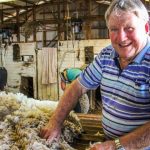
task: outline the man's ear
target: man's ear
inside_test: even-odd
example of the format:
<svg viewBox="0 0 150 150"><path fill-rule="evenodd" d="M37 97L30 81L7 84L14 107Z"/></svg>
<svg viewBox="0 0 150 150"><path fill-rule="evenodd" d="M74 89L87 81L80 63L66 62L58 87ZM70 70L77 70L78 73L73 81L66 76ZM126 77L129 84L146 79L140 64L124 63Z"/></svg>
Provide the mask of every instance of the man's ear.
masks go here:
<svg viewBox="0 0 150 150"><path fill-rule="evenodd" d="M149 33L150 31L150 25L148 21L145 25L145 29L146 33Z"/></svg>

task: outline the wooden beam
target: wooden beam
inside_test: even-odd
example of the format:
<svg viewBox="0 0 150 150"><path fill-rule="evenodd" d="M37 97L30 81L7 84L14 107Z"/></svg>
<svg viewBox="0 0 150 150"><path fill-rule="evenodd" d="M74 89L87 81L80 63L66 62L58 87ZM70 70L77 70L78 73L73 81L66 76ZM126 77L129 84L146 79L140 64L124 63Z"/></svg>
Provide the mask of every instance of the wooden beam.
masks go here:
<svg viewBox="0 0 150 150"><path fill-rule="evenodd" d="M58 37L58 42L61 38L61 30L60 32L61 27L60 29L61 25L59 21L58 23L58 29L57 33ZM60 4L58 2L57 8L58 12L57 10L58 14L58 19L60 19L60 11L61 13L60 8ZM58 0L59 2L61 1L59 0Z"/></svg>
<svg viewBox="0 0 150 150"><path fill-rule="evenodd" d="M1 21L0 24L3 24L3 19L4 13L3 15L3 10L1 10L0 13L0 17Z"/></svg>
<svg viewBox="0 0 150 150"><path fill-rule="evenodd" d="M1 9L0 7L0 10L7 11L12 10L16 10L16 8L18 8L18 7L11 7L13 8L3 8ZM34 7L32 6L19 6L19 8L20 9L26 9L29 8L27 9Z"/></svg>
<svg viewBox="0 0 150 150"><path fill-rule="evenodd" d="M23 6L15 4L11 2L3 2L2 4L16 8L21 8Z"/></svg>
<svg viewBox="0 0 150 150"><path fill-rule="evenodd" d="M89 10L86 8L82 8L84 9L76 9L78 10L74 9L69 11L70 12L76 12L76 11L80 13L80 12L84 12ZM49 11L44 11L46 12L40 12L40 14L44 14L43 13L47 14L54 13L58 13L58 11L53 12ZM66 10L61 10L60 13L64 13L65 11Z"/></svg>
<svg viewBox="0 0 150 150"><path fill-rule="evenodd" d="M16 20L17 26L19 23L19 9L17 9L16 12ZM19 26L18 25L17 35L17 42L20 42L20 30Z"/></svg>
<svg viewBox="0 0 150 150"><path fill-rule="evenodd" d="M35 11L36 13L36 8L34 6L32 10L33 16L33 21L36 21L36 14ZM35 43L37 39L36 36L36 29L34 29L33 36L33 40Z"/></svg>
<svg viewBox="0 0 150 150"><path fill-rule="evenodd" d="M45 28L44 26L43 35L43 47L46 47L46 33ZM43 14L43 20L45 20L45 14ZM45 11L44 7L43 10L44 11Z"/></svg>
<svg viewBox="0 0 150 150"><path fill-rule="evenodd" d="M17 0L19 1L33 5L34 5L34 2L33 2L26 0Z"/></svg>

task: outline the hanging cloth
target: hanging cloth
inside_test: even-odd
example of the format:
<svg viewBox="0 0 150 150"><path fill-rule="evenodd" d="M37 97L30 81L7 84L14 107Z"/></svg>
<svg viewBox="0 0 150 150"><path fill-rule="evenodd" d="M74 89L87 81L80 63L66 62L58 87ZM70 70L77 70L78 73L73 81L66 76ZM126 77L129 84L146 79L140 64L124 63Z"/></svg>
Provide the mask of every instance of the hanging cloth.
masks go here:
<svg viewBox="0 0 150 150"><path fill-rule="evenodd" d="M42 50L42 84L46 84L55 83L57 82L57 48L55 48L43 47Z"/></svg>

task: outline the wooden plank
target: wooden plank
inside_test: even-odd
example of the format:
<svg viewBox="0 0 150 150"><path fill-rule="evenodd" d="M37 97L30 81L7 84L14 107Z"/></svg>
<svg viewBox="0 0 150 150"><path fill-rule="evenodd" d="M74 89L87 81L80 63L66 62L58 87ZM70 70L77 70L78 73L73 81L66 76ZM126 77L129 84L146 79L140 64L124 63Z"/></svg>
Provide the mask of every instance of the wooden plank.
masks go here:
<svg viewBox="0 0 150 150"><path fill-rule="evenodd" d="M100 121L102 117L101 115L93 114L85 114L79 113L77 114L80 119L83 120L99 120Z"/></svg>
<svg viewBox="0 0 150 150"><path fill-rule="evenodd" d="M73 145L72 143L72 147L73 147L78 150L84 150L89 147L90 143L101 142L105 141L105 137L103 131L101 123L101 115L93 114L77 114L81 122L81 124L83 128L83 132L79 136L75 138Z"/></svg>
<svg viewBox="0 0 150 150"><path fill-rule="evenodd" d="M78 137L76 138L79 140L90 141L94 142L103 141L105 140L104 136L105 135L101 133L101 135L99 132L99 135L96 135L92 134L94 135L90 134L82 134Z"/></svg>
<svg viewBox="0 0 150 150"><path fill-rule="evenodd" d="M91 129L84 127L83 128L84 131L82 132L84 133L88 134L86 133L93 134L97 134L99 131L100 134L103 133L103 130L98 128Z"/></svg>
<svg viewBox="0 0 150 150"><path fill-rule="evenodd" d="M91 125L102 127L101 120L96 121L92 120L94 121L90 120L81 120L82 125L87 125L91 126L89 125L93 126Z"/></svg>
<svg viewBox="0 0 150 150"><path fill-rule="evenodd" d="M76 143L72 143L74 144L71 144L71 146L78 150L84 150L89 147L89 142L88 144L84 144L80 143L81 144Z"/></svg>

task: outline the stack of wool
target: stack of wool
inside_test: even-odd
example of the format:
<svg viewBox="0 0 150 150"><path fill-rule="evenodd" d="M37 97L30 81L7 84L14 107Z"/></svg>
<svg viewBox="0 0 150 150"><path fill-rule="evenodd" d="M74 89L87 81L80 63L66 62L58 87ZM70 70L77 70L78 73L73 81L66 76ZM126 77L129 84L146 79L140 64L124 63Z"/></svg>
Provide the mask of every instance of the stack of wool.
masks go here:
<svg viewBox="0 0 150 150"><path fill-rule="evenodd" d="M28 98L24 95L20 93L16 94L10 93L7 94L3 92L1 93L0 94L0 132L1 130L0 137L0 150L34 150L75 150L74 148L69 145L73 141L74 137L79 135L82 131L82 128L79 120L75 113L71 112L66 120L65 119L64 125L62 129L62 133L60 138L61 139L53 141L50 145L45 139L41 139L39 136L40 128L44 126L48 121L50 116L51 116L57 105L57 102L44 100L43 101L37 100L30 98Z"/></svg>

